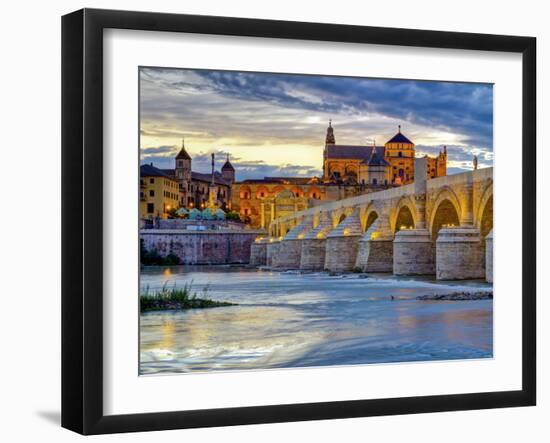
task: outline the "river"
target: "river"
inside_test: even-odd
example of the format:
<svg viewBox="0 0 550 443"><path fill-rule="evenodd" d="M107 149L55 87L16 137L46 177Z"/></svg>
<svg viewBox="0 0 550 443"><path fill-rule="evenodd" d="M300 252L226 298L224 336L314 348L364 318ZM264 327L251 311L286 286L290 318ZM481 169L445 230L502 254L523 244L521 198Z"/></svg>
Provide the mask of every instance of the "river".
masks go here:
<svg viewBox="0 0 550 443"><path fill-rule="evenodd" d="M152 267L141 270L140 289L153 291L165 285L179 287L191 282L197 292L208 286L208 299L235 302L237 306L179 311L149 312L140 315L140 375L180 373L198 371L258 369L460 359L491 358L493 338L492 300L462 301L421 301L414 298L419 295L448 293L466 289L474 290L491 289L491 285L481 282L442 283L424 279L350 275L331 276L325 273L306 274L264 271L232 267Z"/></svg>

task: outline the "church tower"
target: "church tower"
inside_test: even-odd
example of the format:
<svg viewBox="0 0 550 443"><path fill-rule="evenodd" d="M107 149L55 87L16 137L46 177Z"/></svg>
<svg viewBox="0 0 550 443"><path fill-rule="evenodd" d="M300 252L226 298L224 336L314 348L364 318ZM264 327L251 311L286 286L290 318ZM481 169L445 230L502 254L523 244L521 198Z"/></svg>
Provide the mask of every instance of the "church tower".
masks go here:
<svg viewBox="0 0 550 443"><path fill-rule="evenodd" d="M331 124L331 119L329 119L329 124L327 128L325 143L325 147L323 153L323 177L325 180L328 179L328 168L327 164L328 152L328 147L335 145L335 141L334 130Z"/></svg>
<svg viewBox="0 0 550 443"><path fill-rule="evenodd" d="M181 149L176 158L175 172L176 178L179 184L180 196L180 205L186 207L192 199L190 186L192 177L191 161L192 162L190 155L186 151L184 143L184 139L182 139L182 144Z"/></svg>
<svg viewBox="0 0 550 443"><path fill-rule="evenodd" d="M222 177L232 185L235 181L235 170L229 160L229 154L227 154L227 158L225 163L224 164L221 169Z"/></svg>
<svg viewBox="0 0 550 443"><path fill-rule="evenodd" d="M398 185L410 183L414 180L414 169L415 147L414 143L405 136L401 131L401 127L399 124L398 129L398 133L393 136L385 145L385 160L392 166L391 178L391 182Z"/></svg>

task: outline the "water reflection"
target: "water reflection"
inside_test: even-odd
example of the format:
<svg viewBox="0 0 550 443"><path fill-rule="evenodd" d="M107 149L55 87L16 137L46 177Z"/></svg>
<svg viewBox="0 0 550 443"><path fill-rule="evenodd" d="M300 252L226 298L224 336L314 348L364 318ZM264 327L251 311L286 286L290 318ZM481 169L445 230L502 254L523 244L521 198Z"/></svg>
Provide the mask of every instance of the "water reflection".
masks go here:
<svg viewBox="0 0 550 443"><path fill-rule="evenodd" d="M199 292L205 284L209 286L209 297L235 302L238 306L179 312L154 312L141 315L141 356L140 373L145 374L171 373L195 371L356 364L424 360L492 357L492 301L428 302L415 300L416 295L456 291L457 287L416 280L377 278L332 277L325 274L304 275L224 269L198 268L172 268L169 273L164 270L145 270L141 277L141 287L154 290L166 284L180 286L191 281ZM473 282L464 285L478 288L481 284Z"/></svg>

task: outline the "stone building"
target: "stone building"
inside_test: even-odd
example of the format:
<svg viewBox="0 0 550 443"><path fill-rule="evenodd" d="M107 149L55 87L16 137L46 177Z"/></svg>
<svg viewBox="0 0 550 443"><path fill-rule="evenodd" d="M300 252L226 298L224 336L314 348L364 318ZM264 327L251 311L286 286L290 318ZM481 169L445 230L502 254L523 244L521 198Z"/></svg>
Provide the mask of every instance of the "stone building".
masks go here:
<svg viewBox="0 0 550 443"><path fill-rule="evenodd" d="M154 219L155 217L166 218L169 210L179 207L179 191L178 182L171 176L150 164L145 164L140 166L140 218Z"/></svg>
<svg viewBox="0 0 550 443"><path fill-rule="evenodd" d="M163 169L162 171L177 181L179 186L179 207L204 209L213 198L215 206L219 207L226 211L231 210L231 189L232 185L235 181L235 169L231 164L228 157L220 172L214 170L213 163L211 173L201 173L192 170L192 159L185 148L184 141L182 141L182 146L180 151L175 158L175 169Z"/></svg>
<svg viewBox="0 0 550 443"><path fill-rule="evenodd" d="M398 132L382 146L368 145L337 145L332 123L330 121L327 131L323 156L323 182L334 182L347 184L378 185L401 185L410 183L414 181L415 144L400 131L402 127L398 126ZM436 157L432 158L428 157L428 174L430 178L446 176L447 151L445 146L443 151Z"/></svg>

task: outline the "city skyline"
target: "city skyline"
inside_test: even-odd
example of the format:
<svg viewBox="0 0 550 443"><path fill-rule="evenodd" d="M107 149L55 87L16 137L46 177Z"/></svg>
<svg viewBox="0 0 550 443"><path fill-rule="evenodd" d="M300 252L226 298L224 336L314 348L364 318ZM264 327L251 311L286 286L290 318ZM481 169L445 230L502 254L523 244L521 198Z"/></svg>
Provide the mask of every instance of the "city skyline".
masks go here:
<svg viewBox="0 0 550 443"><path fill-rule="evenodd" d="M184 137L187 151L193 157L193 170L208 172L210 168L210 154L216 153L218 169L228 154L237 171L239 180L267 176L321 176L322 156L326 128L331 118L338 144L373 144L382 145L397 132L397 126L415 142L417 155L436 155L445 144L449 152L448 169L449 174L471 169L473 155L478 155L480 167L492 166L493 157L492 136L492 85L480 84L300 75L156 68L140 68L140 157L142 163L152 163L161 168L173 167L173 162Z"/></svg>

